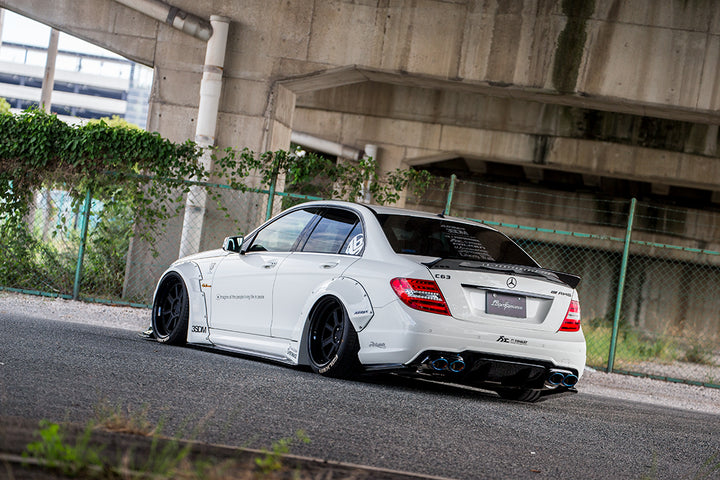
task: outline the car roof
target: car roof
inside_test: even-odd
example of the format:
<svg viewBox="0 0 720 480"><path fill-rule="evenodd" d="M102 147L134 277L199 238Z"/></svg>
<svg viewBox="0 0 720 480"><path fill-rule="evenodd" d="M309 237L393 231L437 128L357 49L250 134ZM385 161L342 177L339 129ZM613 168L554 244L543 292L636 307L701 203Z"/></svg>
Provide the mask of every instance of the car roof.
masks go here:
<svg viewBox="0 0 720 480"><path fill-rule="evenodd" d="M298 205L298 207L304 207L311 206L318 207L327 206L346 207L358 209L364 207L376 215L400 215L436 219L440 218L449 220L473 225L479 227L494 230L492 227L479 222L457 217L449 216L445 215L441 212L435 213L396 207L380 205L373 205L350 202L346 201L332 200L314 201Z"/></svg>

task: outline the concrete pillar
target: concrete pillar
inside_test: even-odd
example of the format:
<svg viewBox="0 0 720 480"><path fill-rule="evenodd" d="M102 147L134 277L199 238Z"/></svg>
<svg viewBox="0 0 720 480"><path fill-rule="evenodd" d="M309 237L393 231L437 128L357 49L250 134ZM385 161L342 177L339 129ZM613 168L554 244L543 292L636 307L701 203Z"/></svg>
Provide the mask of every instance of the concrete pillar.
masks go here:
<svg viewBox="0 0 720 480"><path fill-rule="evenodd" d="M46 64L42 84L40 106L47 114L51 113L52 97L54 86L55 71L58 48L59 34L58 30L52 28L50 34L46 60ZM42 193L42 197L41 205L43 221L42 226L42 238L44 242L47 238L51 221L51 213L52 209L50 191L49 189L44 189ZM30 219L34 218L34 212Z"/></svg>
<svg viewBox="0 0 720 480"><path fill-rule="evenodd" d="M0 49L2 44L1 38L2 40L2 33L4 22L4 14L5 10L1 8L0 9Z"/></svg>
<svg viewBox="0 0 720 480"><path fill-rule="evenodd" d="M51 30L44 74L42 85L40 106L46 113L50 113L51 109L51 103L52 93L54 86L55 69L58 49L59 31L53 28Z"/></svg>

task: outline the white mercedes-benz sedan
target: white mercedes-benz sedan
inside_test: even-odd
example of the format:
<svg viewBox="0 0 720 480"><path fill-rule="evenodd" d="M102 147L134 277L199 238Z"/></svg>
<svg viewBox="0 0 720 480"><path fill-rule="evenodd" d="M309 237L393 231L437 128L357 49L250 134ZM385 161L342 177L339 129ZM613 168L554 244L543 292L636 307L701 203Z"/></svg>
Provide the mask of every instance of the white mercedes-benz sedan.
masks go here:
<svg viewBox="0 0 720 480"><path fill-rule="evenodd" d="M503 398L534 402L544 395L572 391L584 371L586 347L580 324L580 309L576 287L580 279L576 276L542 268L506 235L479 223L438 214L337 201L305 202L283 212L244 237L227 237L222 248L176 260L162 275L155 290L152 313L153 334L158 341L171 344L196 344L265 358L293 365L306 365L319 374L335 377L349 377L368 372L387 371L495 390Z"/></svg>

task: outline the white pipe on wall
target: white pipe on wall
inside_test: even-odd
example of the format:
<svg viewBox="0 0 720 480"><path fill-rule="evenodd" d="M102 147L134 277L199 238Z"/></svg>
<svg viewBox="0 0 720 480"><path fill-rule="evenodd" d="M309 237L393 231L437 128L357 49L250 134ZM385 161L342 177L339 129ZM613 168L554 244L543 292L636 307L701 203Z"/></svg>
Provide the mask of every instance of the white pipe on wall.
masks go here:
<svg viewBox="0 0 720 480"><path fill-rule="evenodd" d="M205 60L203 70L203 76L201 81L199 109L196 127L195 142L204 146L214 145L222 82L223 73L230 19L222 16L214 15L210 17L213 33L207 44Z"/></svg>
<svg viewBox="0 0 720 480"><path fill-rule="evenodd" d="M364 153L366 157L373 158L377 163L378 159L378 146L373 144L366 144L364 148ZM371 180L368 180L363 186L363 190L361 196L361 201L368 204L371 203L372 197L370 190Z"/></svg>
<svg viewBox="0 0 720 480"><path fill-rule="evenodd" d="M200 99L196 127L195 142L206 150L201 158L205 170L210 171L212 167L212 160L211 153L207 147L214 146L222 84L222 80L230 18L214 15L210 18L213 34L207 44L205 61L200 89ZM207 197L204 187L192 186L187 196L179 252L179 258L199 252L204 225Z"/></svg>
<svg viewBox="0 0 720 480"><path fill-rule="evenodd" d="M291 142L323 153L353 160L359 160L363 155L363 151L342 144L317 137L306 133L293 131L291 134Z"/></svg>
<svg viewBox="0 0 720 480"><path fill-rule="evenodd" d="M115 0L116 2L138 11L155 19L168 24L175 28L204 41L208 41L211 37L213 33L212 26L206 20L167 4L159 0Z"/></svg>

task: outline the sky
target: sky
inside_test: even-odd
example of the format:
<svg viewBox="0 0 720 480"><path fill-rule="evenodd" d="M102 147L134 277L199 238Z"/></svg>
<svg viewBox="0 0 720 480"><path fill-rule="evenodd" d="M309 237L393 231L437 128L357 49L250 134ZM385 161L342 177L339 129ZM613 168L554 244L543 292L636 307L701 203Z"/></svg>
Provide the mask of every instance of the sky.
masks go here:
<svg viewBox="0 0 720 480"><path fill-rule="evenodd" d="M2 28L2 42L33 46L46 49L49 44L51 28L48 26L5 9L4 21ZM59 55L57 61L57 70L82 71L83 73L113 77L128 78L131 73L130 64L96 59L79 61L77 56ZM96 55L113 59L123 59L123 57L105 49L60 31L58 46L59 51L65 51ZM27 51L23 49L0 48L0 61L40 66L44 66L46 62L46 53L42 51ZM137 65L133 71L135 86L148 87L152 84L152 69L141 65Z"/></svg>
<svg viewBox="0 0 720 480"><path fill-rule="evenodd" d="M4 22L2 29L2 41L30 45L45 48L49 45L50 27L5 9ZM61 32L59 38L59 50L66 50L75 52L86 53L118 58L122 58L114 53L72 36Z"/></svg>

